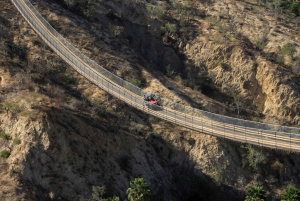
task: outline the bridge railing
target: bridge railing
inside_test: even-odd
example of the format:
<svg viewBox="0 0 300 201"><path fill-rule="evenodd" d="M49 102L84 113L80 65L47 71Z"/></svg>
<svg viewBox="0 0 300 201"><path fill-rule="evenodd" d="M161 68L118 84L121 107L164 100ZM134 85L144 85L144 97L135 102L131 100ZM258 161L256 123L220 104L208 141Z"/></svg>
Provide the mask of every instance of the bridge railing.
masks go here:
<svg viewBox="0 0 300 201"><path fill-rule="evenodd" d="M12 0L13 2L25 18L49 46L67 62L81 74L94 83L108 92L131 105L148 113L179 125L216 136L225 138L241 142L278 149L300 152L300 130L299 128L268 124L238 119L212 113L176 103L166 99L162 99L162 103L163 107L157 106L144 107L142 96L145 92L143 90L120 78L106 70L84 55L61 36L40 14L28 0L21 1L19 0ZM32 18L31 14L21 5L22 1L26 3L30 10L39 20L39 22ZM47 27L42 29L41 25Z"/></svg>

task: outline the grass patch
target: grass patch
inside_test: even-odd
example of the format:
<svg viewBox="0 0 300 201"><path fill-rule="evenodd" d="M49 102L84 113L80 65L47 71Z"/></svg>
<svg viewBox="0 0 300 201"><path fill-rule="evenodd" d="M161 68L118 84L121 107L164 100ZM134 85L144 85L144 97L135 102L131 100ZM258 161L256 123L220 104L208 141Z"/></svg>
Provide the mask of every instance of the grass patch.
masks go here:
<svg viewBox="0 0 300 201"><path fill-rule="evenodd" d="M17 145L21 144L21 140L18 138L14 138L13 140L13 144L16 145Z"/></svg>
<svg viewBox="0 0 300 201"><path fill-rule="evenodd" d="M0 137L1 139L9 141L7 140L10 140L10 136L8 134L2 133L1 132Z"/></svg>
<svg viewBox="0 0 300 201"><path fill-rule="evenodd" d="M8 150L4 150L0 152L0 158L2 158L6 159L10 156L10 152Z"/></svg>
<svg viewBox="0 0 300 201"><path fill-rule="evenodd" d="M141 87L142 83L141 84L141 80L133 78L131 80L130 78L130 83L135 86L140 87Z"/></svg>
<svg viewBox="0 0 300 201"><path fill-rule="evenodd" d="M72 85L77 83L77 81L76 77L73 76L69 74L65 75L65 77L63 79L64 83L69 84L67 85Z"/></svg>
<svg viewBox="0 0 300 201"><path fill-rule="evenodd" d="M18 103L13 101L7 101L3 103L1 107L2 107L2 109L6 110L7 113L9 111L13 113L18 113L22 111L22 110Z"/></svg>
<svg viewBox="0 0 300 201"><path fill-rule="evenodd" d="M152 124L157 124L161 122L162 120L160 118L152 116L149 117L149 122Z"/></svg>

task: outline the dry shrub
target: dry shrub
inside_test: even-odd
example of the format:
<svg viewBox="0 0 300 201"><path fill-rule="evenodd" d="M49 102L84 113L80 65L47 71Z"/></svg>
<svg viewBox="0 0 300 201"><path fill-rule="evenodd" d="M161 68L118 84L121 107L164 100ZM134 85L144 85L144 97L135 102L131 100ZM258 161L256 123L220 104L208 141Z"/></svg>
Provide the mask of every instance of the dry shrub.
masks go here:
<svg viewBox="0 0 300 201"><path fill-rule="evenodd" d="M283 168L283 164L281 163L277 160L271 165L271 168L276 171L278 171L282 169Z"/></svg>

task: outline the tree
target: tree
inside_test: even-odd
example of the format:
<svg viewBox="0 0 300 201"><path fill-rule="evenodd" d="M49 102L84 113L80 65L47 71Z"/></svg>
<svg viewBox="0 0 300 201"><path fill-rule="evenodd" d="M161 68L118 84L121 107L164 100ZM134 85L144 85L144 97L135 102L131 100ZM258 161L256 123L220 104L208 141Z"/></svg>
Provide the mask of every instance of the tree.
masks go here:
<svg viewBox="0 0 300 201"><path fill-rule="evenodd" d="M293 2L292 6L291 4L291 8L292 14L293 12L296 16L300 16L300 2Z"/></svg>
<svg viewBox="0 0 300 201"><path fill-rule="evenodd" d="M249 188L247 192L245 201L264 201L266 196L266 193L264 189L260 186L253 186Z"/></svg>
<svg viewBox="0 0 300 201"><path fill-rule="evenodd" d="M254 171L258 171L260 170L260 166L266 163L267 159L267 157L265 153L260 149L254 147L248 146L247 147L247 153L248 151L247 157L249 164L249 166L253 168Z"/></svg>
<svg viewBox="0 0 300 201"><path fill-rule="evenodd" d="M99 201L103 199L103 195L104 195L106 191L106 187L104 186L93 186L92 189L92 197L94 201Z"/></svg>
<svg viewBox="0 0 300 201"><path fill-rule="evenodd" d="M273 2L274 10L274 16L277 23L278 16L279 14L280 2L282 1L278 0L274 0Z"/></svg>
<svg viewBox="0 0 300 201"><path fill-rule="evenodd" d="M294 187L290 187L286 189L281 196L281 201L300 201L300 190L298 188Z"/></svg>
<svg viewBox="0 0 300 201"><path fill-rule="evenodd" d="M235 106L237 114L240 115L243 109L244 105L244 101L241 95L237 94L233 94L233 105Z"/></svg>
<svg viewBox="0 0 300 201"><path fill-rule="evenodd" d="M129 201L150 201L151 195L152 195L149 184L147 182L144 178L136 178L134 181L130 182L130 188L127 189L126 193L128 196Z"/></svg>
<svg viewBox="0 0 300 201"><path fill-rule="evenodd" d="M82 201L120 201L120 198L115 196L114 196L110 198L103 198L103 197L106 192L106 187L104 186L93 186L92 189L92 199L83 199L81 198Z"/></svg>

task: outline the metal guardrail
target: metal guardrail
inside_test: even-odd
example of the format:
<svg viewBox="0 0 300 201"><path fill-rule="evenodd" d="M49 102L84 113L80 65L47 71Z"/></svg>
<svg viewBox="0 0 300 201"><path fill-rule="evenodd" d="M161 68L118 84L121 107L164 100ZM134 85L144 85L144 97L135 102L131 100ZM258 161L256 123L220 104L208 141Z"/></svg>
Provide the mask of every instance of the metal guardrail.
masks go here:
<svg viewBox="0 0 300 201"><path fill-rule="evenodd" d="M139 109L145 112L171 122L194 130L235 141L276 149L284 150L294 152L300 152L300 130L299 128L268 124L238 119L220 115L204 111L194 108L175 103L166 99L162 99L162 107L158 106L145 107L143 99L144 91L111 73L84 55L64 38L47 22L28 0L11 0L22 15L31 26L50 47L63 59L81 74L95 84L109 93L126 102L134 107Z"/></svg>

